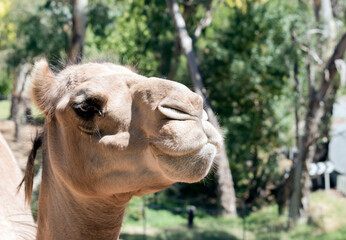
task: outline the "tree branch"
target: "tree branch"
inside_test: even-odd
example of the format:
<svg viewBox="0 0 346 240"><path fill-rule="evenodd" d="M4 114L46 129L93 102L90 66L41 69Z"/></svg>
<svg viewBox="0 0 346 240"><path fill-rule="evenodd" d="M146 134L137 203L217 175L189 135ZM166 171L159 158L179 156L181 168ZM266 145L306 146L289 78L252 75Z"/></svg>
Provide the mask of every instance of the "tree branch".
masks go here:
<svg viewBox="0 0 346 240"><path fill-rule="evenodd" d="M214 11L215 7L212 7L213 1L213 0L208 1L207 10L204 18L200 20L200 22L198 26L197 26L192 38L195 40L201 35L202 30L209 26L211 24L212 20L212 12Z"/></svg>
<svg viewBox="0 0 346 240"><path fill-rule="evenodd" d="M337 69L335 64L335 60L339 59L343 59L344 54L346 50L346 33L344 33L336 47L335 46L334 52L328 62L324 70L324 73L322 81L321 86L318 92L318 96L322 99L324 99L328 89L337 72Z"/></svg>

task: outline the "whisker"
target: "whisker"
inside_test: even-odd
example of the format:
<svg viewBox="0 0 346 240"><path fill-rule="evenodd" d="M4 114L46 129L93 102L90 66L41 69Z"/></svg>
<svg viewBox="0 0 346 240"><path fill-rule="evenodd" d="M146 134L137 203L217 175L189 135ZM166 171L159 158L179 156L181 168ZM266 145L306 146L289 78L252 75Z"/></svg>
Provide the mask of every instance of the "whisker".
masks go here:
<svg viewBox="0 0 346 240"><path fill-rule="evenodd" d="M25 232L21 231L19 232L18 230L18 235L16 235L22 239L28 240L32 240L36 238L35 234L34 234L30 232Z"/></svg>
<svg viewBox="0 0 346 240"><path fill-rule="evenodd" d="M96 123L96 133L98 136L100 140L102 137L98 126Z"/></svg>
<svg viewBox="0 0 346 240"><path fill-rule="evenodd" d="M24 226L33 228L37 229L37 226L27 222L24 222L17 220L16 221L10 220L13 224L14 223Z"/></svg>

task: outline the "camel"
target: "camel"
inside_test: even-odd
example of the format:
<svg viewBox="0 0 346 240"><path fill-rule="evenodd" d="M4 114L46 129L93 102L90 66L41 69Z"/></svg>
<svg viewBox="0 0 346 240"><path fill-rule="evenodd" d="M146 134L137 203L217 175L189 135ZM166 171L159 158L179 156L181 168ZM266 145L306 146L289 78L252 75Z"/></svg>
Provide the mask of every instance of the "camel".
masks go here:
<svg viewBox="0 0 346 240"><path fill-rule="evenodd" d="M29 239L34 239L36 231L36 225L31 215L31 211L29 206L24 203L25 195L23 190L17 191L17 186L23 177L20 169L10 149L0 132L0 175L2 179L0 182L0 239L8 240Z"/></svg>
<svg viewBox="0 0 346 240"><path fill-rule="evenodd" d="M202 98L183 85L175 82L158 78L147 78L136 73L127 68L109 63L89 63L69 66L57 74L53 73L46 60L41 60L35 64L32 76L32 96L36 105L44 114L46 119L43 133L36 138L32 154L42 145L43 156L42 171L42 181L38 200L37 239L118 239L126 205L133 196L140 196L162 190L177 182L193 183L201 180L206 176L222 143L222 136L207 120ZM29 158L24 178L26 198L29 202L32 191L33 171L33 158Z"/></svg>

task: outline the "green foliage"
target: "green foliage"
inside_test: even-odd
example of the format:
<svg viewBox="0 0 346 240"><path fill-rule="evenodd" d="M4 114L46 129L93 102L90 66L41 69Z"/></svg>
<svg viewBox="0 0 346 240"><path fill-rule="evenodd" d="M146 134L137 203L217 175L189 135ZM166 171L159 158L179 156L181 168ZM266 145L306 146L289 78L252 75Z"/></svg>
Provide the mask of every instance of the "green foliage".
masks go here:
<svg viewBox="0 0 346 240"><path fill-rule="evenodd" d="M10 92L11 88L11 82L10 78L11 79L9 75L8 75L4 70L2 74L0 69L0 94L2 95L6 95Z"/></svg>
<svg viewBox="0 0 346 240"><path fill-rule="evenodd" d="M270 1L263 3L259 1L246 1L246 12L244 8L230 7L226 4L220 5L215 12L212 26L206 30L205 38L199 40L197 44L201 64L201 68L213 107L225 131L227 149L236 188L237 196L243 198L249 198L249 190L256 190L259 181L262 189L269 182L273 182L278 179L275 166L277 166L276 151L281 145L290 143L290 139L280 137L280 132L287 132L291 126L282 121L289 113L290 109L277 109L278 104L288 99L285 95L285 90L290 87L289 78L289 68L284 62L292 50L290 31L292 22L287 20L288 11L287 4Z"/></svg>
<svg viewBox="0 0 346 240"><path fill-rule="evenodd" d="M126 6L121 5L124 3L119 3L122 11L115 19L116 23L114 30L109 37L107 43L102 47L112 49L117 55L121 64L125 64L135 66L143 74L151 76L155 75L160 76L168 74L174 43L174 28L168 10L164 1L155 0L157 1L133 1Z"/></svg>
<svg viewBox="0 0 346 240"><path fill-rule="evenodd" d="M70 6L58 1L48 1L44 4L37 7L36 11L32 12L24 12L18 23L18 28L17 35L20 40L14 44L12 50L7 59L7 64L13 67L15 67L24 62L31 61L35 57L40 55L45 56L51 61L53 65L59 65L59 61L65 57L69 47L69 30L72 17Z"/></svg>
<svg viewBox="0 0 346 240"><path fill-rule="evenodd" d="M91 27L91 29L95 35L104 38L110 33L106 32L106 28L112 23L114 19L110 15L110 10L109 6L106 5L101 3L96 3L95 5L91 5L89 8L88 13L88 22Z"/></svg>

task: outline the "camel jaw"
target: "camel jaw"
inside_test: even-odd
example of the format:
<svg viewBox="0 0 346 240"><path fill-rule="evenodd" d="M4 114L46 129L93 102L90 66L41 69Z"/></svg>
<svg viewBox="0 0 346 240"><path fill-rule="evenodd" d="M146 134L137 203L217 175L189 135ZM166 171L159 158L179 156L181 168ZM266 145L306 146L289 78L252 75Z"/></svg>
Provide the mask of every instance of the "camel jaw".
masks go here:
<svg viewBox="0 0 346 240"><path fill-rule="evenodd" d="M159 167L164 175L169 179L175 182L183 182L190 183L197 182L204 178L208 173L214 161L213 161L217 152L217 148L215 144L210 143L206 143L198 149L184 154L172 155L159 148L158 148L151 144L152 151L155 157L157 158Z"/></svg>

